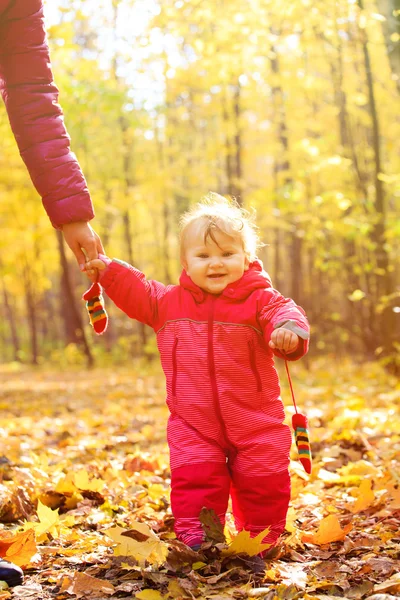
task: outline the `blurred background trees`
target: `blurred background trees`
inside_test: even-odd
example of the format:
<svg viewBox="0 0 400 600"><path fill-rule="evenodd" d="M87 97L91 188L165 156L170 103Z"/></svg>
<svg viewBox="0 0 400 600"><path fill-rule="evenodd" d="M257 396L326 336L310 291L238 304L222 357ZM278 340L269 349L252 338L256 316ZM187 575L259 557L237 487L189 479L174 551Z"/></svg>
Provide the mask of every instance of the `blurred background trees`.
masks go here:
<svg viewBox="0 0 400 600"><path fill-rule="evenodd" d="M176 283L180 272L177 232L178 215L210 190L235 197L247 208L255 207L265 247L259 254L276 287L305 307L313 330L312 352L377 357L394 370L400 363L400 0L294 0L290 3L271 0L53 0L46 4L53 67L73 147L86 176L97 213L93 225L102 238L108 254L134 263L150 278ZM154 333L124 316L108 302L110 325L104 337L94 340L80 298L87 285L59 234L52 229L19 157L2 105L0 111L0 361L88 363L155 355Z"/></svg>

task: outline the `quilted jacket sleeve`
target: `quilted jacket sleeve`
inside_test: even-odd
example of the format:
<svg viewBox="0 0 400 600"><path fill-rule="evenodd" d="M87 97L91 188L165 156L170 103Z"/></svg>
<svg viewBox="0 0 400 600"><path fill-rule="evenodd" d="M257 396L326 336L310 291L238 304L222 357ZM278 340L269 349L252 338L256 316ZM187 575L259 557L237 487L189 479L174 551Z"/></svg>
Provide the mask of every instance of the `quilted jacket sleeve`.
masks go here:
<svg viewBox="0 0 400 600"><path fill-rule="evenodd" d="M101 276L100 283L107 294L119 308L131 318L146 324L155 329L158 328L158 308L159 300L168 292L168 287L158 282L151 280L147 280L145 276L142 272L125 262L114 259Z"/></svg>
<svg viewBox="0 0 400 600"><path fill-rule="evenodd" d="M15 138L34 185L42 198L45 209L53 225L58 228L64 224L77 221L88 221L94 217L93 207L83 174L75 156L70 149L70 139L65 128L62 111L58 101L58 90L53 80L45 32L42 0L15 0L9 3L9 8L0 16L0 87Z"/></svg>
<svg viewBox="0 0 400 600"><path fill-rule="evenodd" d="M266 344L270 341L273 330L282 327L289 329L299 336L299 344L295 351L289 354L283 353L276 349L273 351L276 356L291 361L297 360L307 353L309 344L309 325L303 309L296 305L294 301L281 295L278 291L271 288L268 292L267 301L263 303L259 311L258 320L262 328Z"/></svg>

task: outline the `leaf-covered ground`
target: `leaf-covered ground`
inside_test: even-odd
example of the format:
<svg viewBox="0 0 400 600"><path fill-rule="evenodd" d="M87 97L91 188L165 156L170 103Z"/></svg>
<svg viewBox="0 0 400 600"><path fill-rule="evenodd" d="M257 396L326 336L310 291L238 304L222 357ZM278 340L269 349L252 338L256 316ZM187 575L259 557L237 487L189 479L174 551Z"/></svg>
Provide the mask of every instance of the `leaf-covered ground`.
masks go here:
<svg viewBox="0 0 400 600"><path fill-rule="evenodd" d="M186 598L242 599L257 597L266 599L361 598L384 600L400 596L400 383L374 364L357 365L326 360L306 368L303 363L292 366L298 403L307 413L311 424L314 459L313 476L306 475L294 454L291 466L293 497L282 547L267 561L229 551L224 544L209 543L200 554L188 551L173 539L173 522L169 507L169 480L168 451L165 441L166 410L163 377L157 370L150 374L143 369L56 372L0 371L0 553L25 567L25 586L0 590L0 600L11 598L63 599L86 598L137 598L147 600ZM282 374L288 419L292 411L290 397ZM229 520L226 535L229 544L234 533Z"/></svg>

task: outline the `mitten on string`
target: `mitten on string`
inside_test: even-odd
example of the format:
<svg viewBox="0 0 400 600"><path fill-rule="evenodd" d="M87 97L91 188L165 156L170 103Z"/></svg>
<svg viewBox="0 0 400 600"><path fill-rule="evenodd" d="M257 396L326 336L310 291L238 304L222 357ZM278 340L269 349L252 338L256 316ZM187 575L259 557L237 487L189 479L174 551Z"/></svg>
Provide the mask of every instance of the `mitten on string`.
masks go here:
<svg viewBox="0 0 400 600"><path fill-rule="evenodd" d="M308 426L308 421L306 416L297 412L292 416L292 424L294 431L295 441L298 451L300 461L308 474L311 474L312 466L312 459L309 435Z"/></svg>
<svg viewBox="0 0 400 600"><path fill-rule="evenodd" d="M100 283L96 282L84 293L83 298L86 302L86 306L89 314L90 322L95 331L98 335L102 334L106 330L108 322L108 316L105 310L103 297L101 291Z"/></svg>

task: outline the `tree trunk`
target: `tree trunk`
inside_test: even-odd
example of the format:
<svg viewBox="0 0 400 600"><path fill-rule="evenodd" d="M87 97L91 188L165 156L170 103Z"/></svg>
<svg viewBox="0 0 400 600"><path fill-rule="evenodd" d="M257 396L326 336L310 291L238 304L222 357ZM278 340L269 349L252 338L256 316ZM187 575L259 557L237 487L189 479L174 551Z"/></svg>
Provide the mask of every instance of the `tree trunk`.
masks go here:
<svg viewBox="0 0 400 600"><path fill-rule="evenodd" d="M14 316L14 312L11 307L9 298L7 290L3 280L3 296L5 312L7 320L9 324L11 335L12 342L13 346L13 361L20 361L19 353L20 349L20 345L18 333L16 325L16 321Z"/></svg>
<svg viewBox="0 0 400 600"><path fill-rule="evenodd" d="M399 40L391 39L393 36L400 35L400 0L376 0L378 10L385 18L382 25L388 56L393 78L396 83L398 92L400 93L400 44Z"/></svg>
<svg viewBox="0 0 400 600"><path fill-rule="evenodd" d="M286 122L286 115L283 96L283 91L279 85L274 85L272 90L275 112L278 118L277 129L278 138L282 149L281 160L277 159L274 166L275 176L275 181L278 186L276 190L277 206L279 206L279 199L282 194L281 187L287 192L291 191L293 187L293 181L290 171L288 130ZM289 253L289 257L291 266L290 271L290 296L297 302L301 302L302 260L302 240L297 233L297 218L292 207L288 204L285 208L288 220L291 227ZM272 71L275 76L279 76L279 65L277 54L272 46L271 50L274 56L271 60L271 65ZM281 237L276 231L276 239L281 239ZM283 181L280 181L280 174L283 173ZM289 195L289 204L292 199Z"/></svg>
<svg viewBox="0 0 400 600"><path fill-rule="evenodd" d="M31 271L26 263L23 268L23 278L25 290L25 299L28 321L31 351L31 358L30 362L33 366L38 364L38 348L37 325L37 315L33 285L31 279Z"/></svg>
<svg viewBox="0 0 400 600"><path fill-rule="evenodd" d="M377 217L371 232L371 239L374 243L377 268L377 295L375 301L376 305L381 302L384 296L389 296L392 291L392 286L389 256L385 246L386 240L386 210L383 183L380 178L381 170L381 141L379 120L377 110L367 35L365 29L360 29L362 44L368 92L368 101L369 111L372 123L372 144L374 156L374 176L375 198L374 206ZM395 340L395 316L390 306L386 306L376 317L380 324L381 337L379 341L384 350L385 358L395 355L396 351L394 344ZM358 0L359 7L362 11L364 7L363 0Z"/></svg>
<svg viewBox="0 0 400 600"><path fill-rule="evenodd" d="M241 96L241 90L240 81L236 82L233 103L233 107L235 126L234 146L235 156L234 191L233 195L239 204L243 206L244 197L243 192L242 169L242 134L240 121L241 117L241 108L240 104Z"/></svg>
<svg viewBox="0 0 400 600"><path fill-rule="evenodd" d="M75 299L72 287L67 258L65 252L64 240L61 231L56 231L58 243L61 271L60 294L60 304L66 343L73 343L81 346L86 357L88 368L94 365L93 357L85 335L81 315L76 305Z"/></svg>
<svg viewBox="0 0 400 600"><path fill-rule="evenodd" d="M225 164L226 186L225 193L232 197L234 196L235 188L234 184L233 155L231 139L230 133L229 131L230 127L230 123L228 107L228 102L227 95L228 91L225 89L222 95L222 114L224 126L225 134Z"/></svg>

